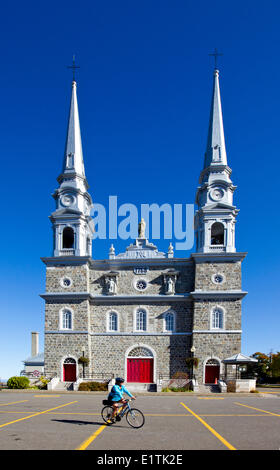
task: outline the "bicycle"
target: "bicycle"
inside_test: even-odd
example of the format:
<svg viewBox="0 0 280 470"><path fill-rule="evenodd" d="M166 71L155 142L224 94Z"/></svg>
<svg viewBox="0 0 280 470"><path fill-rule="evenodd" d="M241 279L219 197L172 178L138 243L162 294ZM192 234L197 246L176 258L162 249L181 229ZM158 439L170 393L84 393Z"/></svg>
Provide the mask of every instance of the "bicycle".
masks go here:
<svg viewBox="0 0 280 470"><path fill-rule="evenodd" d="M140 410L135 408L131 408L129 403L132 399L127 399L125 404L121 405L118 410L117 414L112 420L112 415L114 410L112 406L110 406L112 402L108 400L103 400L104 407L101 412L102 419L104 420L107 425L111 425L117 423L115 422L120 421L126 414L126 419L129 425L134 428L140 428L144 425L145 421L144 414Z"/></svg>

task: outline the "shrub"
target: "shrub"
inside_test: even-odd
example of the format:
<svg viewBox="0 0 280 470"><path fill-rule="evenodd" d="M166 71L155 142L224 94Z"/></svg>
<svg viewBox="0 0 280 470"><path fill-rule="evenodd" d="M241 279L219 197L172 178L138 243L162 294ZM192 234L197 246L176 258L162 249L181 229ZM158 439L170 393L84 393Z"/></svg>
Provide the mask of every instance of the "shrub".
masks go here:
<svg viewBox="0 0 280 470"><path fill-rule="evenodd" d="M45 390L47 389L47 384L48 384L50 380L45 378L44 376L41 376L40 379L41 384L37 387L40 389Z"/></svg>
<svg viewBox="0 0 280 470"><path fill-rule="evenodd" d="M79 391L107 391L108 389L108 385L107 383L95 382L81 382L79 385Z"/></svg>
<svg viewBox="0 0 280 470"><path fill-rule="evenodd" d="M10 378L9 378L7 382L7 387L10 389L24 389L29 388L30 382L28 378L24 376L14 376Z"/></svg>
<svg viewBox="0 0 280 470"><path fill-rule="evenodd" d="M188 387L166 387L162 389L162 392L191 392L190 388Z"/></svg>

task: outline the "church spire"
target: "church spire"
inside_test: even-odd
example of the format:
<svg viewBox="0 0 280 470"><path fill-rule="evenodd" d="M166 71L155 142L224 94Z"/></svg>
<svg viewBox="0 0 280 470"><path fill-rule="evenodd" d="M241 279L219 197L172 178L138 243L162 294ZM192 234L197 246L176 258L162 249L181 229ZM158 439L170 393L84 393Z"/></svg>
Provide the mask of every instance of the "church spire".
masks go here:
<svg viewBox="0 0 280 470"><path fill-rule="evenodd" d="M88 184L85 175L79 117L76 88L77 88L76 80L72 80L72 92L68 123L66 142L64 155L62 172L57 179L59 186L55 191L53 195L56 202L56 210L51 214L50 219L53 225L54 235L54 249L53 254L55 257L62 256L91 256L92 249L91 244L93 236L93 230L92 221L90 213L93 206L91 197L88 191Z"/></svg>
<svg viewBox="0 0 280 470"><path fill-rule="evenodd" d="M197 190L196 197L196 202L198 206L195 216L195 226L197 241L197 252L207 253L228 252L235 252L235 223L238 210L233 204L233 194L236 188L230 179L231 171L227 164L227 158L225 144L219 81L219 71L215 67L212 99L209 124L207 146L204 161L204 167L201 173L199 181L200 185Z"/></svg>
<svg viewBox="0 0 280 470"><path fill-rule="evenodd" d="M227 157L226 152L224 132L222 110L220 93L219 80L219 71L215 68L214 72L212 100L210 113L208 133L207 146L205 155L204 166L204 170L208 167L213 164L220 164L227 165Z"/></svg>
<svg viewBox="0 0 280 470"><path fill-rule="evenodd" d="M80 176L85 177L84 163L83 158L82 145L80 127L78 107L77 96L77 83L73 79L72 86L72 92L69 115L67 133L65 148L63 165L62 174L75 173Z"/></svg>

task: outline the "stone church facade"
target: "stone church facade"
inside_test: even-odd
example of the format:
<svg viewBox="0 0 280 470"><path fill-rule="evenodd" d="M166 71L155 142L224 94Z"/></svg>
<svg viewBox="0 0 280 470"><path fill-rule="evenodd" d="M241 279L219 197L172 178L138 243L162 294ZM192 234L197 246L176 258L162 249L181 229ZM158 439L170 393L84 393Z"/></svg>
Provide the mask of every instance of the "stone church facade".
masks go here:
<svg viewBox="0 0 280 470"><path fill-rule="evenodd" d="M198 383L215 383L223 374L223 359L241 351L241 302L246 292L242 291L241 280L241 264L246 254L235 251L235 222L238 211L233 204L233 194L236 188L231 181L231 171L227 162L219 84L219 72L215 69L207 146L196 196L197 210L195 216L196 250L189 258L176 258L171 243L166 253L161 252L145 237L145 221L140 220L138 238L122 253L117 254L111 245L108 259L96 261L92 255L92 243L93 231L90 214L92 203L84 167L75 80L72 84L72 93L64 160L62 171L57 180L59 185L53 195L57 207L50 217L53 229L53 257L41 258L46 266L46 292L41 296L45 301L45 347L44 351L45 375L59 382L78 382L83 376L97 380L114 376L123 376L128 383L154 385L158 389L177 372L192 373L185 359L194 356L200 360L195 375ZM89 360L84 367L78 362L82 356Z"/></svg>

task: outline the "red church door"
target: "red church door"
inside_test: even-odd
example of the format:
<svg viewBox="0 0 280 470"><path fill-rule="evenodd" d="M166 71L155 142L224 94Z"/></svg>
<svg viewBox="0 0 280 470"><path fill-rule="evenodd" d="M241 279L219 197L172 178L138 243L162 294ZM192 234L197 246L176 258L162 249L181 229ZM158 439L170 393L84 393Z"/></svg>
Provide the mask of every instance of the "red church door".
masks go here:
<svg viewBox="0 0 280 470"><path fill-rule="evenodd" d="M153 383L153 359L139 358L127 358L127 382Z"/></svg>
<svg viewBox="0 0 280 470"><path fill-rule="evenodd" d="M206 365L205 370L205 383L208 384L214 384L216 380L220 379L219 378L220 367L219 366L211 365Z"/></svg>
<svg viewBox="0 0 280 470"><path fill-rule="evenodd" d="M76 363L73 359L74 362L65 362L63 365L63 381L66 382L75 382L76 380Z"/></svg>

